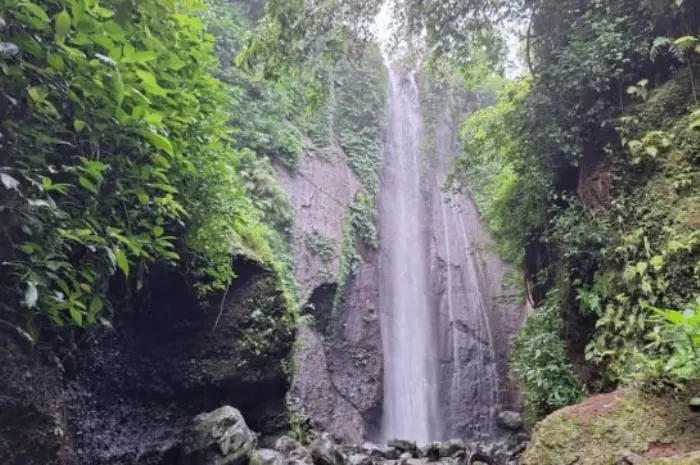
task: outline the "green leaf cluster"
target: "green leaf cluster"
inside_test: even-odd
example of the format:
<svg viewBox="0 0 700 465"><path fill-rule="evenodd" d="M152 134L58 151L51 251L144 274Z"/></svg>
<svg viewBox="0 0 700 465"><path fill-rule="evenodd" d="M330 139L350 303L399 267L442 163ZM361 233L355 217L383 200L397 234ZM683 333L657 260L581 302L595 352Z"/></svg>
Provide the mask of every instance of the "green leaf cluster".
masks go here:
<svg viewBox="0 0 700 465"><path fill-rule="evenodd" d="M289 231L292 218L263 154L278 154L282 162L291 166L300 150L298 140L281 130L287 127L283 113L273 113L274 131L263 117L265 105L274 106L274 96L263 101L263 109L246 107L256 99L244 93L254 88L251 75L238 75L225 84L214 76L232 69L216 66L215 40L202 19L203 3L177 0L147 0L137 4L92 0L55 0L39 3L23 0L9 0L0 8L2 52L0 59L0 151L0 230L5 239L0 254L2 319L30 328L31 337L36 338L36 323L47 319L54 325L90 326L102 321L104 309L111 307L110 290L116 279L127 283L130 290L139 291L148 284L149 269L156 260L180 268L202 295L224 290L234 276L230 258L241 253L284 273L286 267L277 260L275 241L282 241L274 228ZM243 25L243 20L231 13L228 18ZM274 133L273 139L259 140L267 133ZM252 122L250 127L235 127L245 121ZM241 27L232 33L241 36L246 32Z"/></svg>
<svg viewBox="0 0 700 465"><path fill-rule="evenodd" d="M541 419L555 410L581 401L584 395L582 384L575 374L567 356L566 345L563 339L564 325L561 310L561 291L554 290L548 295L544 303L527 318L525 326L514 345L511 371L522 384L524 413L529 424Z"/></svg>
<svg viewBox="0 0 700 465"><path fill-rule="evenodd" d="M679 308L698 292L697 191L698 135L694 125L696 105L694 39L655 41L656 31L662 27L682 33L700 25L700 14L694 6L655 5L621 0L604 1L568 0L563 2L543 1L532 4L532 20L527 44L531 74L507 85L499 92L497 105L478 111L467 120L462 133L464 153L457 162L453 178L459 186L469 186L504 255L525 269L536 304L545 306L542 296L549 288L563 289L571 297L558 301L566 316L575 315L587 346L586 356L606 381L618 382L630 378L639 350L649 356L667 357L670 349L662 343L650 343L662 329L649 307ZM680 54L664 53L661 49L664 44L679 48Z"/></svg>

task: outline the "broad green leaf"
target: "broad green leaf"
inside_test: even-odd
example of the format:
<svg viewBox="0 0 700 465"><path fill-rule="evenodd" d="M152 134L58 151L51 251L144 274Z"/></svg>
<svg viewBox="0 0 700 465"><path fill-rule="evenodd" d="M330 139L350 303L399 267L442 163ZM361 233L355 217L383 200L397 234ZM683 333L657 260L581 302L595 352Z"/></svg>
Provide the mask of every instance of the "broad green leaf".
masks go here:
<svg viewBox="0 0 700 465"><path fill-rule="evenodd" d="M98 6L95 10L93 10L99 17L104 18L110 18L114 16L114 12L111 10L107 8L101 7Z"/></svg>
<svg viewBox="0 0 700 465"><path fill-rule="evenodd" d="M114 253L116 263L119 268L126 277L130 276L129 275L129 262L123 250L117 249Z"/></svg>
<svg viewBox="0 0 700 465"><path fill-rule="evenodd" d="M157 148L164 151L172 156L174 153L172 145L168 139L152 130L148 130L142 132L149 141Z"/></svg>
<svg viewBox="0 0 700 465"><path fill-rule="evenodd" d="M116 41L120 41L126 38L126 33L122 27L119 24L112 20L111 20L104 23L103 26L104 30L110 35L112 39ZM121 49L119 54L121 57Z"/></svg>
<svg viewBox="0 0 700 465"><path fill-rule="evenodd" d="M163 227L159 226L155 226L153 229L153 232L155 237L159 237L163 235L164 234L164 230Z"/></svg>
<svg viewBox="0 0 700 465"><path fill-rule="evenodd" d="M54 54L48 54L47 59L48 62L52 69L53 69L60 72L65 70L65 64L63 59L60 55Z"/></svg>
<svg viewBox="0 0 700 465"><path fill-rule="evenodd" d="M643 275L647 271L648 267L648 264L645 262L639 262L636 264L636 268L639 275Z"/></svg>
<svg viewBox="0 0 700 465"><path fill-rule="evenodd" d="M57 16L55 22L55 32L58 38L64 38L70 29L71 25L71 18L69 14L66 10L62 10Z"/></svg>
<svg viewBox="0 0 700 465"><path fill-rule="evenodd" d="M102 309L104 305L104 303L101 297L96 295L91 299L91 301L89 307L89 313L92 315L97 315Z"/></svg>
<svg viewBox="0 0 700 465"><path fill-rule="evenodd" d="M37 87L31 87L27 89L27 91L31 99L36 103L38 103L42 101L42 96Z"/></svg>
<svg viewBox="0 0 700 465"><path fill-rule="evenodd" d="M121 107L124 97L125 88L122 79L121 75L118 69L114 69L112 73L111 78L111 86L114 98L117 104L117 107Z"/></svg>
<svg viewBox="0 0 700 465"><path fill-rule="evenodd" d="M25 1L20 4L32 15L36 18L43 22L48 23L50 22L50 18L41 6L35 3L29 1Z"/></svg>
<svg viewBox="0 0 700 465"><path fill-rule="evenodd" d="M130 59L137 63L145 63L154 59L158 57L158 53L154 51L141 51L133 54Z"/></svg>
<svg viewBox="0 0 700 465"><path fill-rule="evenodd" d="M98 190L98 187L91 181L85 177L84 176L80 176L78 180L79 181L79 185L84 188L95 194L97 194Z"/></svg>
<svg viewBox="0 0 700 465"><path fill-rule="evenodd" d="M677 324L682 324L685 322L686 318L682 312L675 311L669 310L664 310L653 307L650 307L652 311L660 315L672 323Z"/></svg>
<svg viewBox="0 0 700 465"><path fill-rule="evenodd" d="M81 132L85 127L87 122L77 119L75 121L74 119L73 126L77 133Z"/></svg>
<svg viewBox="0 0 700 465"><path fill-rule="evenodd" d="M150 72L142 70L137 70L136 73L139 78L145 83L151 86L155 86L159 87L159 85L155 76Z"/></svg>
<svg viewBox="0 0 700 465"><path fill-rule="evenodd" d="M77 326L82 327L83 323L83 313L78 309L73 306L70 306L69 309L70 316Z"/></svg>

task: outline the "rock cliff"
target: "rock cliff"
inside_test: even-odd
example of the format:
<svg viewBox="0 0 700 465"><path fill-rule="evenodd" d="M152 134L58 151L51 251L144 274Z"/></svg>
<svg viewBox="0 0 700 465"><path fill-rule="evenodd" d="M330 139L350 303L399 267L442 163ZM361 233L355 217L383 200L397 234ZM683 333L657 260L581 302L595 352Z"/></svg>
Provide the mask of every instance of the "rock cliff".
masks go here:
<svg viewBox="0 0 700 465"><path fill-rule="evenodd" d="M290 392L290 404L294 411L309 417L317 429L331 432L348 442L360 443L372 429L381 400L381 383L382 365L380 332L377 314L377 280L376 251L368 247L357 246L361 262L341 287L344 248L346 244L348 209L363 188L350 167L345 152L336 144L323 155L310 154L305 157L298 172L291 174L280 169L279 180L289 194L296 216L294 239L295 276L300 286L304 308L303 313L313 316L314 322L300 329L294 354L295 374ZM344 295L337 295L340 288Z"/></svg>

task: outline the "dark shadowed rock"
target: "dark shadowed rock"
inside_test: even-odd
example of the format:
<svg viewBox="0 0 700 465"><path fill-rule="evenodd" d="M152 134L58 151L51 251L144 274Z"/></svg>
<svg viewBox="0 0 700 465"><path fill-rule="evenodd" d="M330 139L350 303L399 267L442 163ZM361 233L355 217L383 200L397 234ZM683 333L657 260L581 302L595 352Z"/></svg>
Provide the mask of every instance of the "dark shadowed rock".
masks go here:
<svg viewBox="0 0 700 465"><path fill-rule="evenodd" d="M411 441L399 439L393 439L388 441L388 446L396 449L402 452L412 452L417 450L417 446L415 441Z"/></svg>
<svg viewBox="0 0 700 465"><path fill-rule="evenodd" d="M321 436L313 441L310 446L311 451L311 455L314 465L346 465L347 461L343 453L338 449L328 433L323 433Z"/></svg>
<svg viewBox="0 0 700 465"><path fill-rule="evenodd" d="M184 465L238 465L248 463L257 443L257 437L247 426L240 412L234 408L227 405L212 412L201 414L194 418L193 423L185 438L182 449Z"/></svg>
<svg viewBox="0 0 700 465"><path fill-rule="evenodd" d="M65 395L62 389L62 376L60 364L54 362L55 358L51 350L40 346L30 349L27 343L17 335L0 330L0 462L4 465L20 465L71 464L75 462L70 449L70 434L63 405Z"/></svg>
<svg viewBox="0 0 700 465"><path fill-rule="evenodd" d="M440 455L441 443L437 442L433 442L422 448L421 453L422 451L422 456L426 458L430 462L435 462L440 459Z"/></svg>
<svg viewBox="0 0 700 465"><path fill-rule="evenodd" d="M439 453L440 457L454 457L459 454L463 454L466 450L466 446L464 442L460 440L456 439L452 439L444 442L439 445Z"/></svg>
<svg viewBox="0 0 700 465"><path fill-rule="evenodd" d="M496 418L497 424L503 428L513 431L517 431L523 428L523 421L521 416L518 412L510 411L503 411L498 414Z"/></svg>

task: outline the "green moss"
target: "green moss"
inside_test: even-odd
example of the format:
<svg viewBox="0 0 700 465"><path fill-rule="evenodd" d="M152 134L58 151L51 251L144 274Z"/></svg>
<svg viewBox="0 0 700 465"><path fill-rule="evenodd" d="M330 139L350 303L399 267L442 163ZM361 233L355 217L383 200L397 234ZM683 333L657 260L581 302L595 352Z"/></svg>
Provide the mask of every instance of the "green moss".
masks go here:
<svg viewBox="0 0 700 465"><path fill-rule="evenodd" d="M652 458L657 448L666 448L682 453L700 449L700 416L687 408L688 396L673 397L669 395L661 397L653 397L631 388L609 394L594 397L579 405L557 411L538 424L533 435L533 442L523 458L523 465L603 465L616 463L616 455L623 451L631 451L644 457Z"/></svg>

